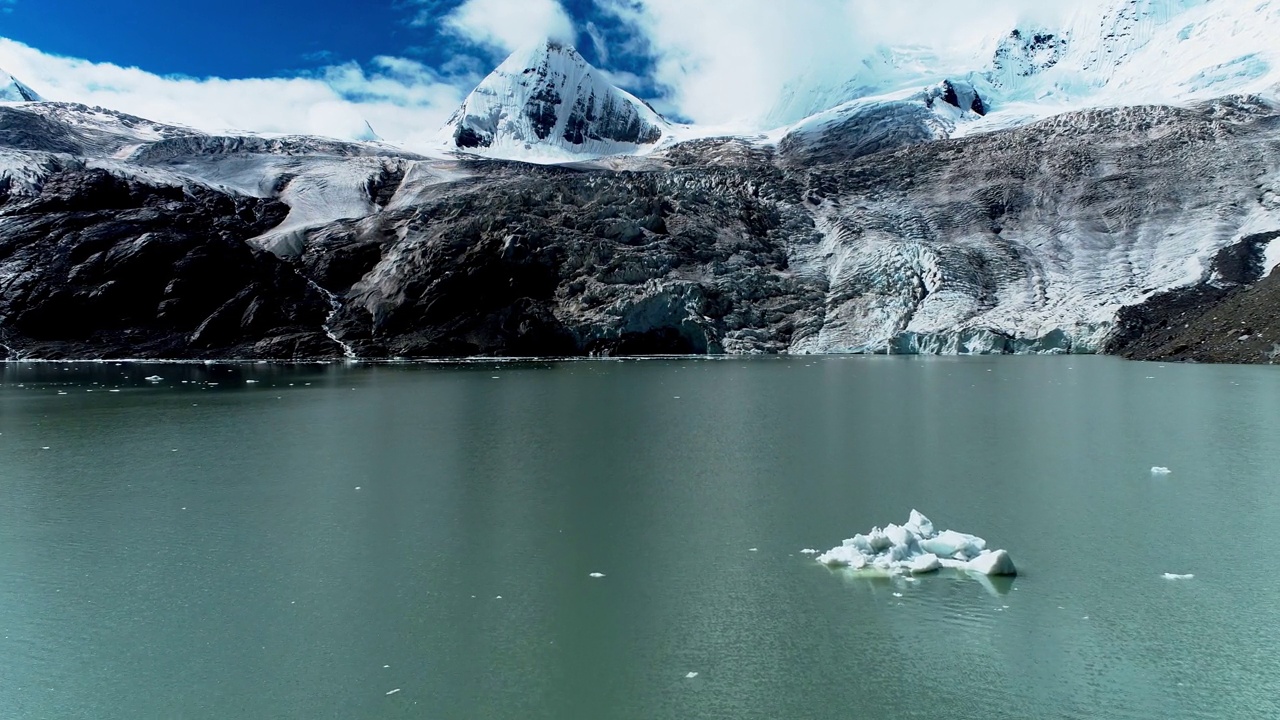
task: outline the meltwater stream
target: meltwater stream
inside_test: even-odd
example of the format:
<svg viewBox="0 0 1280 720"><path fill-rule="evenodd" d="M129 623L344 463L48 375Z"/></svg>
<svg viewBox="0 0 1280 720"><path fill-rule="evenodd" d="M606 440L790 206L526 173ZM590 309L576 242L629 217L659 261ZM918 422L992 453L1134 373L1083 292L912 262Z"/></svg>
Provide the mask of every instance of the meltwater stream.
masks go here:
<svg viewBox="0 0 1280 720"><path fill-rule="evenodd" d="M390 366L0 365L0 718L637 718L1271 718L1280 716L1280 667L1274 618L1280 616L1280 566L1272 550L1280 518L1280 375L1271 367L1161 366L1090 357L972 358L850 357ZM799 550L832 547L859 531L905 519L912 508L1011 551L1021 575L1011 583L986 583L955 574L894 581L830 571Z"/></svg>

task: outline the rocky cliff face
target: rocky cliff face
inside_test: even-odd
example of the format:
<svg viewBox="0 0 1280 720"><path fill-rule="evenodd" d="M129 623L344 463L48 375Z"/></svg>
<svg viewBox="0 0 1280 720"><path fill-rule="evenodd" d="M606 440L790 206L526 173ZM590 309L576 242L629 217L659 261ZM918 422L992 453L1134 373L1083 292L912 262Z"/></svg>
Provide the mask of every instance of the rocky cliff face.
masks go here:
<svg viewBox="0 0 1280 720"><path fill-rule="evenodd" d="M325 296L274 255L251 249L245 240L279 222L288 211L280 202L225 195L204 189L148 184L51 156L33 196L6 194L0 215L0 344L11 357L68 358L110 358L293 357L333 355L337 347L320 329L330 309Z"/></svg>

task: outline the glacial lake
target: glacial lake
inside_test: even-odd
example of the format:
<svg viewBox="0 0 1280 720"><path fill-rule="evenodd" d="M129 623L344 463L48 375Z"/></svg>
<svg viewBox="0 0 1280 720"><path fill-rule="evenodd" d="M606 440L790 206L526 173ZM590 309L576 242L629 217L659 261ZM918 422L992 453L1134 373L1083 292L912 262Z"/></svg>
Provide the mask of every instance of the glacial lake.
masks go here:
<svg viewBox="0 0 1280 720"><path fill-rule="evenodd" d="M451 719L926 718L1280 718L1280 560L1280 370L1270 367L1156 365L1096 357L829 357L384 366L0 364L0 718L13 719L447 718ZM875 525L904 522L911 508L1009 551L1022 573L1013 583L985 582L955 574L891 581L830 571L799 550L829 548Z"/></svg>

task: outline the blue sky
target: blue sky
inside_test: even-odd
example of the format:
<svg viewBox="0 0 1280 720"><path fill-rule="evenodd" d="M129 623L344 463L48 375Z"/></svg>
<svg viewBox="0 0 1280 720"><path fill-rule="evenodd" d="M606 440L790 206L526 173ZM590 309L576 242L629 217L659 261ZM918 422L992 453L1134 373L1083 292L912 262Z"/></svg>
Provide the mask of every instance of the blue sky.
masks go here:
<svg viewBox="0 0 1280 720"><path fill-rule="evenodd" d="M172 0L128 0L124 2L85 0L0 0L8 8L0 17L0 35L49 53L140 68L156 74L237 79L315 74L332 65L348 62L367 63L377 56L401 56L417 60L432 68L458 68L460 59L475 72L485 72L502 59L504 49L469 42L446 29L443 20L466 0L220 0L216 3L176 2ZM566 0L560 5L581 30L578 45L589 61L605 64L585 28L611 35L625 34L628 30L591 0ZM612 53L608 59L613 68L643 76L648 62L641 54Z"/></svg>

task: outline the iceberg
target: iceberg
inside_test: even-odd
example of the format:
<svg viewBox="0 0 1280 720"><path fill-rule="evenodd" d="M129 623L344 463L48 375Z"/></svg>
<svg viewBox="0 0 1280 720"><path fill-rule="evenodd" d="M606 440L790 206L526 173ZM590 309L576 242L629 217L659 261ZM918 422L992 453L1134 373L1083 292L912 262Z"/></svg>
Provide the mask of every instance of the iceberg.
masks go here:
<svg viewBox="0 0 1280 720"><path fill-rule="evenodd" d="M904 525L890 524L883 528L876 527L866 534L858 534L827 552L817 556L817 561L830 567L895 574L924 574L946 568L963 570L986 576L1015 576L1017 571L1007 550L989 549L985 540L979 537L951 530L937 531L927 517L913 509L908 520Z"/></svg>

